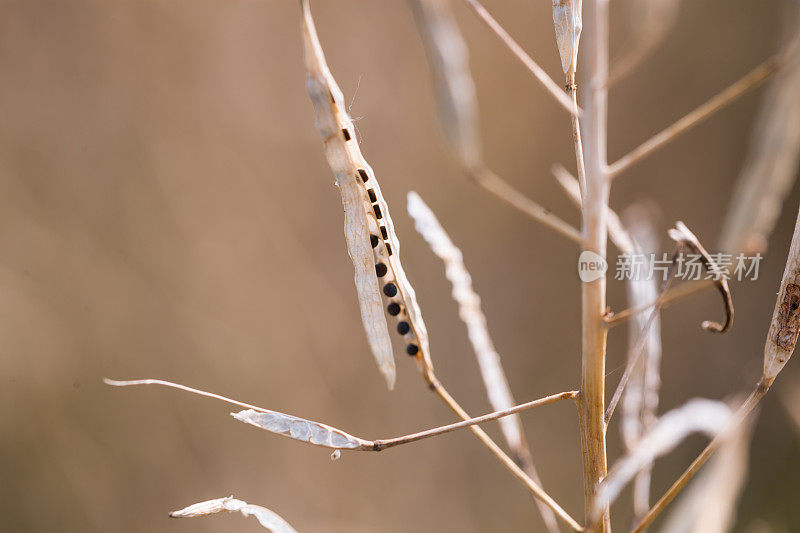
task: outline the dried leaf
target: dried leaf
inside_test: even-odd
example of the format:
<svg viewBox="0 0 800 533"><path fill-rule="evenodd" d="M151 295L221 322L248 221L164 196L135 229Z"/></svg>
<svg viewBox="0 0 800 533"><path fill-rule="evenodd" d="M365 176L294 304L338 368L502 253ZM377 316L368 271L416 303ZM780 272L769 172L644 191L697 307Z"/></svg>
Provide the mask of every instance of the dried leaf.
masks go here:
<svg viewBox="0 0 800 533"><path fill-rule="evenodd" d="M260 411L249 409L230 414L235 418L240 421L274 433L304 442L324 447L338 449L347 449L366 448L370 447L371 443L327 425L286 414L268 410Z"/></svg>
<svg viewBox="0 0 800 533"><path fill-rule="evenodd" d="M553 0L552 4L553 10L553 17L557 42L562 64L564 74L574 73L576 69L580 36L582 29L582 0Z"/></svg>
<svg viewBox="0 0 800 533"><path fill-rule="evenodd" d="M183 509L170 513L170 517L177 518L191 518L216 514L224 511L241 513L245 517L254 516L263 527L275 533L297 533L295 529L279 515L268 509L260 506L248 504L229 495L229 497L206 501L191 505Z"/></svg>
<svg viewBox="0 0 800 533"><path fill-rule="evenodd" d="M712 321L705 321L700 325L704 330L719 333L724 333L731 327L734 317L734 309L732 299L727 280L723 270L714 261L702 245L699 240L688 228L683 222L678 221L675 228L669 230L668 234L674 240L690 247L696 253L700 255L703 262L709 272L715 276L714 283L721 295L725 306L726 315L725 320L722 324Z"/></svg>
<svg viewBox="0 0 800 533"><path fill-rule="evenodd" d="M704 399L692 399L683 405L664 414L639 441L636 447L623 458L619 459L599 486L593 506L593 518L597 519L602 513L616 498L627 483L644 467L653 462L656 458L669 452L691 433L702 432L713 438L724 429L733 416L731 409L723 402Z"/></svg>
<svg viewBox="0 0 800 533"><path fill-rule="evenodd" d="M373 170L364 159L355 136L352 121L347 114L342 93L330 72L315 29L308 2L302 0L304 46L307 71L307 88L314 107L316 124L324 143L327 159L341 193L345 211L345 232L348 248L356 273L355 277L362 317L369 344L389 387L393 387L395 379L395 366L385 317L380 309L385 305L388 313L396 317L398 330L405 339L407 353L415 357L422 372L428 377L431 370L427 330L423 321L413 288L408 281L399 259L399 244L389 212Z"/></svg>

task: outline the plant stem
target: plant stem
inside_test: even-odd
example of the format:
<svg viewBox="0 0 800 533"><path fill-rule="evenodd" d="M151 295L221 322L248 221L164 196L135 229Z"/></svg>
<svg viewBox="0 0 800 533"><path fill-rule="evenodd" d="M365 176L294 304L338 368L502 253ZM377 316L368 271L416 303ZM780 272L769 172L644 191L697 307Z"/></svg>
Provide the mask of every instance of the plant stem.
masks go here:
<svg viewBox="0 0 800 533"><path fill-rule="evenodd" d="M585 3L584 23L586 83L587 92L584 104L586 183L583 204L583 225L584 249L605 258L607 247L607 211L610 183L607 171L607 144L606 140L607 118L608 36L608 0L592 0ZM606 326L603 319L606 309L606 277L604 272L597 280L582 284L582 371L579 416L584 482L584 499L586 516L589 517L598 483L607 475L607 467L604 417ZM603 533L611 532L607 508L595 531Z"/></svg>

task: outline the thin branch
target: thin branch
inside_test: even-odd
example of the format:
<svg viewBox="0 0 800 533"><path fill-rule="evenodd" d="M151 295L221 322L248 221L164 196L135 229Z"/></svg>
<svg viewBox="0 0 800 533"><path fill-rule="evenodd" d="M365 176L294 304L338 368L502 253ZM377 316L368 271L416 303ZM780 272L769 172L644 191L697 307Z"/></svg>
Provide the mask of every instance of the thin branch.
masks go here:
<svg viewBox="0 0 800 533"><path fill-rule="evenodd" d="M706 280L693 283L688 283L682 284L665 292L658 298L652 302L644 305L626 309L616 312L608 313L605 318L606 324L610 327L620 324L634 316L651 309L657 305L662 309L686 297L709 289L715 286L711 281Z"/></svg>
<svg viewBox="0 0 800 533"><path fill-rule="evenodd" d="M360 438L328 425L300 418L242 402L220 395L164 380L150 379L121 381L104 379L105 384L116 386L161 385L216 399L247 408L247 410L232 414L236 419L277 434L315 445L338 450L376 451L469 427L476 435L509 470L528 487L535 496L545 503L566 523L575 531L583 531L582 527L565 511L511 459L505 454L477 424L497 419L535 407L577 397L577 391L568 391L516 406L501 412L495 412L472 419L446 391L432 375L431 388L462 418L462 422L447 425L402 437L374 441Z"/></svg>
<svg viewBox="0 0 800 533"><path fill-rule="evenodd" d="M468 171L471 178L484 189L531 218L554 230L580 246L583 242L583 238L580 231L560 218L548 209L527 197L485 166L479 166Z"/></svg>
<svg viewBox="0 0 800 533"><path fill-rule="evenodd" d="M351 449L361 451L379 451L389 448L418 441L427 438L447 433L478 424L499 419L533 408L553 403L567 399L573 399L578 395L577 391L568 391L527 402L499 411L472 418L395 438L371 440L354 437L363 444L356 448L315 443L311 440L306 442L329 448L340 449ZM104 379L105 384L119 387L145 385L161 385L220 400L229 403L246 407L250 410L263 414L278 415L307 423L320 424L315 422L241 402L219 395L172 382L158 379L127 380L123 381ZM248 422L255 425L256 419L250 418ZM346 432L333 428L342 433Z"/></svg>
<svg viewBox="0 0 800 533"><path fill-rule="evenodd" d="M475 12L481 19L500 39L506 46L523 64L557 101L565 109L570 113L575 112L570 98L564 91L524 50L508 33L490 13L476 0L464 0ZM581 110L576 110L580 114Z"/></svg>
<svg viewBox="0 0 800 533"><path fill-rule="evenodd" d="M750 90L758 86L780 69L787 62L788 52L792 47L796 46L796 42L768 59L737 81L707 101L637 147L619 159L609 167L609 175L613 178L634 164L640 161L680 135L714 114Z"/></svg>

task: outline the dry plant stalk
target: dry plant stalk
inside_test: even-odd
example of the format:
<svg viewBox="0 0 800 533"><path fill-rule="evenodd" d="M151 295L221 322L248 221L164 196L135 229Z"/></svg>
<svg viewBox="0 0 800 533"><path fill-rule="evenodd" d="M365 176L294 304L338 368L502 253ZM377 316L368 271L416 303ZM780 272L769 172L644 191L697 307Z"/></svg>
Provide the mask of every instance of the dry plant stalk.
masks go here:
<svg viewBox="0 0 800 533"><path fill-rule="evenodd" d="M206 516L223 512L238 512L245 516L254 516L263 527L274 533L297 533L295 529L279 515L268 509L257 505L252 505L231 496L197 503L177 511L172 512L168 515L173 518L190 518Z"/></svg>
<svg viewBox="0 0 800 533"><path fill-rule="evenodd" d="M786 66L774 79L762 99L758 119L752 134L748 155L738 180L723 227L723 232L720 238L720 249L732 252L744 252L749 254L766 251L768 239L774 228L786 197L795 181L800 163L800 46L796 46L789 54ZM800 9L795 4L786 18L789 37L800 35Z"/></svg>

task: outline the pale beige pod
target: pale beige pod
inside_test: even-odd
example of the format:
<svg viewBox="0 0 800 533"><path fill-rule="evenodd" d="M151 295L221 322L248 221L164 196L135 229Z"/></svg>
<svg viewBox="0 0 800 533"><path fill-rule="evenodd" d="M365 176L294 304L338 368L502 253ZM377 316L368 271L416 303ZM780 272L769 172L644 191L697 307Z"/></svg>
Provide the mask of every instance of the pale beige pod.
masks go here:
<svg viewBox="0 0 800 533"><path fill-rule="evenodd" d="M799 213L794 232L769 331L765 344L763 378L764 384L769 386L782 369L793 353L800 331L800 213Z"/></svg>
<svg viewBox="0 0 800 533"><path fill-rule="evenodd" d="M345 233L348 249L355 268L355 279L362 318L370 347L389 388L393 388L395 377L395 365L384 311L396 318L396 330L404 338L406 353L414 357L426 378L432 377L427 330L421 316L415 293L404 272L399 257L399 244L389 212L373 170L367 163L360 151L352 122L345 110L344 97L329 69L316 32L307 0L302 0L304 48L307 71L307 88L314 106L316 125L323 139L326 155L340 191L345 211Z"/></svg>
<svg viewBox="0 0 800 533"><path fill-rule="evenodd" d="M562 64L562 69L565 74L576 72L580 36L582 29L582 0L553 0L552 4L553 10L553 17L557 42Z"/></svg>

